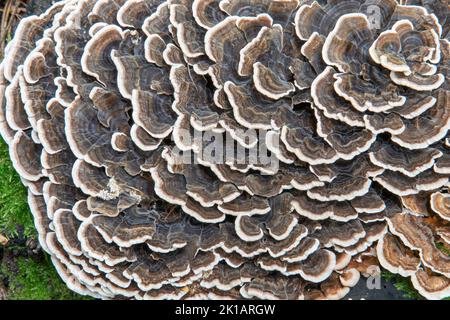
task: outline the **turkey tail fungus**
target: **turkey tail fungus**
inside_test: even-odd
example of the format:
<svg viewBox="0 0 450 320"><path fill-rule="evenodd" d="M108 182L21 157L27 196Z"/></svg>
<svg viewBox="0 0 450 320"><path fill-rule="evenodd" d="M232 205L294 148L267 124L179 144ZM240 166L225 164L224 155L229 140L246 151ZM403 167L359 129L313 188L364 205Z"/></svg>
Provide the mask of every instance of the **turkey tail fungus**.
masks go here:
<svg viewBox="0 0 450 320"><path fill-rule="evenodd" d="M275 0L59 0L43 14L22 19L0 65L0 134L8 144L13 165L28 188L28 200L43 249L49 254L59 275L74 292L99 298L166 299L342 299L361 278L385 269L409 278L419 293L430 300L450 296L450 257L438 249L437 242L450 246L450 80L450 8L447 1L393 0Z"/></svg>

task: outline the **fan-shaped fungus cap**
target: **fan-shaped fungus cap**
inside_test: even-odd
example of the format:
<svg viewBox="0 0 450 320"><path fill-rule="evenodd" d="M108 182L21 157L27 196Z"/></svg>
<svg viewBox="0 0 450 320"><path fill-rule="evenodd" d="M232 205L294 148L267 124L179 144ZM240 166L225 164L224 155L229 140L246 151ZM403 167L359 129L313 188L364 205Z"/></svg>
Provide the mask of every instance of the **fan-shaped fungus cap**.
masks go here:
<svg viewBox="0 0 450 320"><path fill-rule="evenodd" d="M175 0L66 0L57 2L43 14L22 19L0 65L0 133L9 146L10 157L28 192L28 199L43 250L49 253L55 268L71 290L98 298L169 299L265 298L270 299L336 299L344 297L362 276L379 273L379 264L390 271L411 278L413 285L425 298L436 299L449 294L450 259L436 247L436 242L449 243L449 198L450 58L448 1L421 1ZM373 8L379 9L375 23L370 15Z"/></svg>

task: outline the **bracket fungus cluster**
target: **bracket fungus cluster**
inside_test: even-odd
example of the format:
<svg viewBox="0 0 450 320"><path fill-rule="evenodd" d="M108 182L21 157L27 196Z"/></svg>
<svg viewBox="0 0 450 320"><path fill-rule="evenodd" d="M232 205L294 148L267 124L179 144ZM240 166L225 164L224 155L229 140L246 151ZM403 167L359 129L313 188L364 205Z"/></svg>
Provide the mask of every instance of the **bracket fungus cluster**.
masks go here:
<svg viewBox="0 0 450 320"><path fill-rule="evenodd" d="M50 254L57 271L71 290L98 298L171 299L259 298L264 299L335 299L344 297L362 276L377 275L381 267L411 279L415 288L426 298L439 299L450 295L450 259L436 244L450 247L450 41L450 8L446 0L67 0L58 2L41 15L22 19L0 65L0 131L10 150L11 159L28 190L28 200L43 249ZM213 160L204 153L216 142L228 141L232 155L216 153ZM262 160L264 148L277 165Z"/></svg>

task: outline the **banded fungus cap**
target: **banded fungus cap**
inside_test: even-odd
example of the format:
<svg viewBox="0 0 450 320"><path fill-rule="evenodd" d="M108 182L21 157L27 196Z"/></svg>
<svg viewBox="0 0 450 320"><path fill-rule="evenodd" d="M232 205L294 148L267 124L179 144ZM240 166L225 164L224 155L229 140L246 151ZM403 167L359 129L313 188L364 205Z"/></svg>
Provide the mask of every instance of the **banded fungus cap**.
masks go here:
<svg viewBox="0 0 450 320"><path fill-rule="evenodd" d="M449 244L449 200L450 57L448 1L372 0L342 1L252 0L62 0L40 15L23 18L7 48L0 69L0 134L8 144L13 165L28 190L28 200L43 249L51 255L55 268L71 290L98 298L171 299L259 298L264 299L342 299L361 277L379 272L379 266L411 279L415 288L426 298L437 299L450 295L450 260L435 244Z"/></svg>

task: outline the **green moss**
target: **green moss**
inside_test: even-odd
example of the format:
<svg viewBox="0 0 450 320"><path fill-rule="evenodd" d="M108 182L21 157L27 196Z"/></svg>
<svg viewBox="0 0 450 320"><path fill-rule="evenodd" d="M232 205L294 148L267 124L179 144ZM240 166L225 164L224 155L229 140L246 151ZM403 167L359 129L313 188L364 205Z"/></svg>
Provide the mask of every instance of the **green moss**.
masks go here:
<svg viewBox="0 0 450 320"><path fill-rule="evenodd" d="M7 235L9 237L13 237L18 235L19 225L23 230L25 237L35 237L36 233L32 217L27 202L27 193L26 189L22 184L18 175L15 171L9 158L8 147L0 138L0 233Z"/></svg>
<svg viewBox="0 0 450 320"><path fill-rule="evenodd" d="M31 258L26 258L22 257L18 258L17 263L18 270L17 274L12 274L9 270L5 270L5 274L9 277L9 287L8 300L77 300L83 298L69 290L59 277L47 255L44 261L36 261Z"/></svg>
<svg viewBox="0 0 450 320"><path fill-rule="evenodd" d="M445 254L449 256L450 256L450 251L449 249L445 247L443 243L436 243L436 247L440 250Z"/></svg>
<svg viewBox="0 0 450 320"><path fill-rule="evenodd" d="M7 262L3 259L0 269L0 281L5 278L9 281L7 298L11 300L52 300L85 299L69 290L59 276L53 266L49 258L46 254L41 254L41 259L37 260L29 257L19 257ZM9 158L8 147L0 138L0 233L8 236L11 240L17 237L24 238L31 238L36 239L37 234L35 228L32 216L27 203L27 190L22 184L18 175L15 171ZM12 251L27 251L25 244L15 244L11 243L5 250ZM18 231L23 229L23 233Z"/></svg>
<svg viewBox="0 0 450 320"><path fill-rule="evenodd" d="M395 288L403 293L403 297L406 298L411 299L422 300L423 298L416 290L413 286L410 280L410 278L406 278L401 276L397 274L390 273L389 271L385 270L383 270L381 274L384 279L394 284Z"/></svg>

